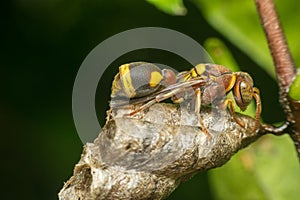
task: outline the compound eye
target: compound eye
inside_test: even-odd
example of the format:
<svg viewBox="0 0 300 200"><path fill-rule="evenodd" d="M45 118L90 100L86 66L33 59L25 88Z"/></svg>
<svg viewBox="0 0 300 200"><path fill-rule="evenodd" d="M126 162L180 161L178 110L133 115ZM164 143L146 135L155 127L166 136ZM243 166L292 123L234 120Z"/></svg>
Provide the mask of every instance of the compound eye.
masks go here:
<svg viewBox="0 0 300 200"><path fill-rule="evenodd" d="M240 90L243 94L243 91L247 91L248 86L249 86L246 82L242 81L240 84Z"/></svg>
<svg viewBox="0 0 300 200"><path fill-rule="evenodd" d="M246 82L242 81L241 81L240 85L240 89L241 99L243 103L243 107L247 107L250 103L251 102L253 93L251 85Z"/></svg>

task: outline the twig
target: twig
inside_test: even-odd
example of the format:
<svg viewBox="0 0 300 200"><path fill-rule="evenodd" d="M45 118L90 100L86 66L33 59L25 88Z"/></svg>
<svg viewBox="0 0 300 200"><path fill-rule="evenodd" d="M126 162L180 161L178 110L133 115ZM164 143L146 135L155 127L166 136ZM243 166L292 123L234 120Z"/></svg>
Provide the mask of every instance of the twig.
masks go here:
<svg viewBox="0 0 300 200"><path fill-rule="evenodd" d="M286 92L289 87L296 72L295 70L294 63L291 56L284 34L274 5L273 0L256 0L257 9L260 16L261 20L268 42L269 47L271 52L275 67L277 75L280 88L281 92Z"/></svg>
<svg viewBox="0 0 300 200"><path fill-rule="evenodd" d="M285 122L285 123L278 127L272 126L274 125L267 124L265 123L261 125L261 128L262 132L267 133L271 133L275 135L281 135L289 131L288 130L290 124L289 122Z"/></svg>
<svg viewBox="0 0 300 200"><path fill-rule="evenodd" d="M288 97L288 91L291 84L296 73L296 69L283 32L279 19L278 15L275 8L273 0L255 0L256 6L261 19L262 24L265 32L269 47L273 60L276 72L278 78L278 82L280 93L280 102L284 109L284 111L287 117L288 124L290 124L289 129L283 129L287 130L294 142L297 150L299 159L300 159L300 123L299 125L300 109L296 105L294 101ZM281 128L274 128L268 127L269 131L275 134Z"/></svg>

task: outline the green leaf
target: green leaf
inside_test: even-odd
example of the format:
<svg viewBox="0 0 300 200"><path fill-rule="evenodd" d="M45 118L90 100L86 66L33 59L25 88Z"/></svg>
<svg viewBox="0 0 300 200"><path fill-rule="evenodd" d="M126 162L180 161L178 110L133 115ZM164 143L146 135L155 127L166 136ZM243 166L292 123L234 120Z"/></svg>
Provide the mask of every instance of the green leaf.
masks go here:
<svg viewBox="0 0 300 200"><path fill-rule="evenodd" d="M299 70L293 82L292 83L291 87L290 85L289 95L293 100L300 101L300 70Z"/></svg>
<svg viewBox="0 0 300 200"><path fill-rule="evenodd" d="M269 74L275 79L275 74L271 55L267 45L266 39L262 29L258 14L255 7L254 1L249 1L229 0L225 1L219 0L213 0L209 1L205 0L192 0L202 12L205 17L210 24L248 55L252 59L258 64ZM298 25L299 14L298 9L300 6L300 1L293 1L288 1L290 2L280 1L276 1L276 6L281 17L281 21L289 42L290 48L293 55L300 55L300 43L299 36L300 28ZM294 58L296 62L300 63L300 56Z"/></svg>
<svg viewBox="0 0 300 200"><path fill-rule="evenodd" d="M208 38L204 43L204 47L216 64L220 64L225 66L232 70L233 71L240 71L240 69L237 63L233 57L231 53L224 43L219 39L217 38Z"/></svg>
<svg viewBox="0 0 300 200"><path fill-rule="evenodd" d="M182 0L147 0L147 1L155 6L160 10L162 10L162 11L172 15L185 15L187 10L186 9L183 4Z"/></svg>
<svg viewBox="0 0 300 200"><path fill-rule="evenodd" d="M296 200L299 198L300 178L300 173L299 165L293 143L287 135L282 137L270 136L265 136L251 146L235 155L234 158L225 165L217 169L211 170L209 174L211 186L214 191L215 199L229 199L233 200L246 199L258 199L262 200L266 199L279 200Z"/></svg>

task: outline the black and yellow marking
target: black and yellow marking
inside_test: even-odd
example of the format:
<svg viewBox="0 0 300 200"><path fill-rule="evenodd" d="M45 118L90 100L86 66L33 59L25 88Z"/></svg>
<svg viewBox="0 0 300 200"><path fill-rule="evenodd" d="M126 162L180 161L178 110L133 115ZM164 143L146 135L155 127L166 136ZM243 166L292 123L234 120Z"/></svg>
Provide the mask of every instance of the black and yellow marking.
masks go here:
<svg viewBox="0 0 300 200"><path fill-rule="evenodd" d="M204 64L199 64L193 68L192 71L192 77L194 77L201 76L206 70L206 65Z"/></svg>
<svg viewBox="0 0 300 200"><path fill-rule="evenodd" d="M141 62L134 62L132 63L124 64L119 67L119 73L115 77L114 81L113 81L111 97L114 98L137 98L146 96L153 93L158 90L161 85L161 83L164 78L161 70L155 65L151 63Z"/></svg>
<svg viewBox="0 0 300 200"><path fill-rule="evenodd" d="M226 86L225 91L227 92L231 90L235 85L236 81L236 74L233 73L231 76L231 80L230 80L228 85Z"/></svg>
<svg viewBox="0 0 300 200"><path fill-rule="evenodd" d="M188 81L195 78L200 77L207 77L212 79L216 79L215 78L225 74L232 74L232 71L225 67L220 65L207 63L205 64L199 64L197 65L189 71L184 74L183 81Z"/></svg>
<svg viewBox="0 0 300 200"><path fill-rule="evenodd" d="M163 77L161 73L162 72L154 71L152 73L151 71L149 83L150 87L154 88L155 87L156 87L160 84L163 79Z"/></svg>
<svg viewBox="0 0 300 200"><path fill-rule="evenodd" d="M130 71L130 64L124 64L120 66L119 70L121 79L123 86L124 91L127 97L131 98L135 96L136 94L134 86L133 87Z"/></svg>
<svg viewBox="0 0 300 200"><path fill-rule="evenodd" d="M118 73L114 78L112 85L112 89L111 96L113 98L117 96L118 94L122 89L122 87L120 85L120 74Z"/></svg>

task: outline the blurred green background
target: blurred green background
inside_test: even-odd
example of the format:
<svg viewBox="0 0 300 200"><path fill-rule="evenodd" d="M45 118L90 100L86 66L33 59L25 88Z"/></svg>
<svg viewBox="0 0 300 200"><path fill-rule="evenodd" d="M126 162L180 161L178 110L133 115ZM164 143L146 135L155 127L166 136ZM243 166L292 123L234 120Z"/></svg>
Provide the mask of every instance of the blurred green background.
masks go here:
<svg viewBox="0 0 300 200"><path fill-rule="evenodd" d="M219 38L217 44L221 43L227 47L220 47L226 59L219 64L237 63L241 70L249 72L254 79L256 87L260 88L263 105L263 120L270 123L277 123L283 121L285 117L278 102L278 90L271 59L255 8L252 0L241 1L237 0L192 0L183 2L178 0L151 0L147 1L135 0L128 1L116 0L112 1L96 0L42 0L13 0L1 2L1 61L0 76L1 90L0 113L2 143L1 150L3 158L1 164L1 199L56 199L59 191L72 174L73 167L79 160L83 145L78 136L72 119L72 89L76 74L83 60L94 47L107 38L122 31L134 28L151 26L170 28L186 34L206 46L218 61L218 51L214 52L210 38ZM299 198L300 178L298 160L292 143L287 136L280 137L266 136L238 154L226 165L218 169L200 173L191 180L183 184L171 195L169 199L294 199ZM186 70L191 67L185 61L172 54L155 50L140 50L123 55L112 64L99 84L96 98L99 121L103 126L110 93L110 84L119 65L125 62L140 60L167 64L178 70ZM300 42L299 38L300 2L295 0L275 1L279 11L289 44L297 65L300 63Z"/></svg>

